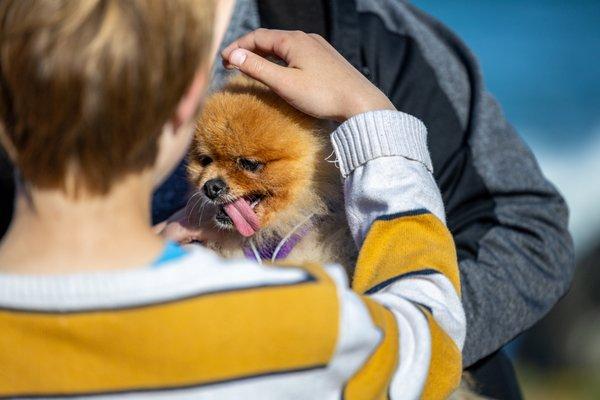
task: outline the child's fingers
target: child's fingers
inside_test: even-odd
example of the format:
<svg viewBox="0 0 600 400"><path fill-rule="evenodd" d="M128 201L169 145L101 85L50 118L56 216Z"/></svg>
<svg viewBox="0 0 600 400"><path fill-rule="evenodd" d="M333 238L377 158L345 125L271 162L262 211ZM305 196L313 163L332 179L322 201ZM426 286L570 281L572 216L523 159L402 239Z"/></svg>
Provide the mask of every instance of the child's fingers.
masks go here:
<svg viewBox="0 0 600 400"><path fill-rule="evenodd" d="M184 244L189 243L195 241L201 241L205 239L204 231L199 228L194 229L190 227L175 221L167 224L161 235L168 240L173 241Z"/></svg>
<svg viewBox="0 0 600 400"><path fill-rule="evenodd" d="M323 38L314 34L308 34L298 31L284 31L260 29L239 38L222 51L222 55L228 68L234 66L251 77L263 82L290 104L301 111L318 118L327 118L342 121L354 115L367 111L383 109L395 109L387 97L361 74ZM263 55L269 56L273 55L283 60L288 67L281 66L268 60Z"/></svg>
<svg viewBox="0 0 600 400"><path fill-rule="evenodd" d="M230 53L227 62L237 68L242 72L268 86L276 92L280 92L285 83L289 85L293 77L293 69L278 65L246 49L238 48Z"/></svg>
<svg viewBox="0 0 600 400"><path fill-rule="evenodd" d="M265 55L274 55L288 62L289 51L290 47L290 39L295 36L304 35L303 33L278 30L273 30L260 28L245 35L239 38L226 47L220 54L225 59L229 59L231 53L238 48L246 49L256 54Z"/></svg>

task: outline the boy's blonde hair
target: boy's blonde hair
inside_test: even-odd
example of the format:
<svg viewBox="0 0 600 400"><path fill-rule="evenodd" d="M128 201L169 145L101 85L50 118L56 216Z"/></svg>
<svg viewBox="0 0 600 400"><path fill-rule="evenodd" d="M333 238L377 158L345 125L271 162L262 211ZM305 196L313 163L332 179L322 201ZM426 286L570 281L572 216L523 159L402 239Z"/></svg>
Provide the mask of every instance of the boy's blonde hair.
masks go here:
<svg viewBox="0 0 600 400"><path fill-rule="evenodd" d="M154 163L157 153L157 142L164 124L173 114L178 103L185 93L199 68L207 65L211 48L214 10L212 0L0 0L0 117L3 125L0 139L9 152L23 180L36 187L66 189L66 177L74 172L76 188L82 187L90 193L106 193L114 182L128 173L141 171Z"/></svg>

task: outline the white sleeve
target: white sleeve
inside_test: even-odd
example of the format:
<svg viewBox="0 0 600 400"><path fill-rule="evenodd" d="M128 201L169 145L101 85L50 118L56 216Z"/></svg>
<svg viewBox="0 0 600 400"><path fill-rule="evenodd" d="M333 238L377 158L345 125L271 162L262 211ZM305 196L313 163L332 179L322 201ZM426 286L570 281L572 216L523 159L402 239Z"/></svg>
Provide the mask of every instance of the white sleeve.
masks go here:
<svg viewBox="0 0 600 400"><path fill-rule="evenodd" d="M376 332L380 335L378 347L374 348L346 389L360 387L362 377L369 374L373 364L384 363L380 350L385 338L393 332L395 336L396 352L386 389L392 399L442 398L450 394L460 381L461 370L461 350L465 339L466 322L460 299L460 286L457 261L453 240L446 227L442 199L431 172L431 163L426 144L426 129L418 119L404 113L391 111L376 111L355 116L338 127L332 135L332 140L344 182L346 212L354 240L361 248L352 284L353 292L331 267L330 273L338 284L342 309L339 343L336 358L356 349L356 337L361 331L370 336L370 344ZM386 376L370 377L375 388ZM378 365L379 371L385 371L386 365ZM392 320L393 326L385 323Z"/></svg>

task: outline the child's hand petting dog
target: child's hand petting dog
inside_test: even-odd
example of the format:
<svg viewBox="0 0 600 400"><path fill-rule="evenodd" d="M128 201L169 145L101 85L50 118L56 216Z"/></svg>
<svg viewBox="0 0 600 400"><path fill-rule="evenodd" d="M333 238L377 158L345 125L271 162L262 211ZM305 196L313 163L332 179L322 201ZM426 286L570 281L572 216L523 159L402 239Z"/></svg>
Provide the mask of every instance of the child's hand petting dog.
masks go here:
<svg viewBox="0 0 600 400"><path fill-rule="evenodd" d="M341 122L355 115L368 111L388 109L395 110L394 106L386 96L347 61L321 36L314 34L308 34L298 31L289 31L258 29L236 40L223 50L221 55L227 68L235 68L268 86L276 93L297 109L316 118L331 119ZM283 66L270 61L264 57L275 56L286 62L287 66Z"/></svg>

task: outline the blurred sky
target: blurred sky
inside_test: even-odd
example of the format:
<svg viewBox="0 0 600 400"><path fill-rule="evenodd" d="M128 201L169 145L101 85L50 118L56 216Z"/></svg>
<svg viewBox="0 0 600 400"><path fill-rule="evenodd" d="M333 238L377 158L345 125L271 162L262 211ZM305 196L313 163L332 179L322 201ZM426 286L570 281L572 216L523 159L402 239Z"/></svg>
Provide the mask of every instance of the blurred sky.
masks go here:
<svg viewBox="0 0 600 400"><path fill-rule="evenodd" d="M571 209L571 226L579 253L583 252L594 242L600 241L600 0L453 0L412 0L415 4L442 21L459 35L475 53L481 64L486 84L502 105L508 118L535 152L546 176L554 182L565 196Z"/></svg>

